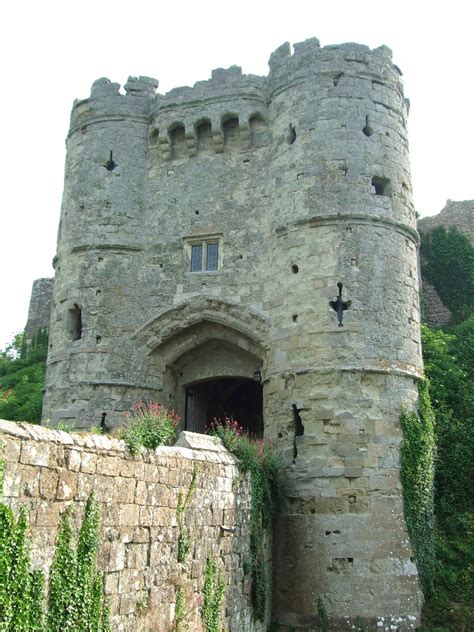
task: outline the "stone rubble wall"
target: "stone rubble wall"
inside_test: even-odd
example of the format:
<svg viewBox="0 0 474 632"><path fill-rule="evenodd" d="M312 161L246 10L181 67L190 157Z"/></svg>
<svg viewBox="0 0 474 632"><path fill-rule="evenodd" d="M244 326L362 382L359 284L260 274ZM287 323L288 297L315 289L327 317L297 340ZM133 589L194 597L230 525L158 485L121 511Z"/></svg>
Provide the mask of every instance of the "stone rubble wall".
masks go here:
<svg viewBox="0 0 474 632"><path fill-rule="evenodd" d="M132 457L127 451L123 441L99 435L72 434L24 423L0 421L0 457L4 463L3 492L2 500L17 513L23 505L29 509L31 547L33 566L47 572L51 563L60 517L68 506L73 506L74 532L78 533L86 500L92 491L100 504L102 517L99 559L99 569L105 573L105 590L111 605L111 629L119 631L153 630L168 631L173 630L177 592L182 587L185 592L186 622L193 631L204 630L201 618L206 562L208 555L214 556L225 574L226 589L223 624L228 631L259 630L251 621L250 581L243 572L244 561L250 557L250 490L248 478L240 473L235 460L214 438L182 432L175 447L163 447ZM178 495L189 490L194 471L197 472L195 492L184 514L191 546L188 558L181 565L177 560L178 531L177 518Z"/></svg>

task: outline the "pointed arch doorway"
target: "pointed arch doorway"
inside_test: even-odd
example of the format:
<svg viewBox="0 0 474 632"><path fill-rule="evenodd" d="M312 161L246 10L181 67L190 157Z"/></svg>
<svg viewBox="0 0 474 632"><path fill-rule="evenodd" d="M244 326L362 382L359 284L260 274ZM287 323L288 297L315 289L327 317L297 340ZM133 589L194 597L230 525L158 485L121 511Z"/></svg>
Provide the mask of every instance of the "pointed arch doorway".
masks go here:
<svg viewBox="0 0 474 632"><path fill-rule="evenodd" d="M176 400L178 413L184 422L184 429L194 432L205 432L214 419L232 418L251 434L257 437L263 436L263 405L262 384L254 377L259 375L260 359L248 351L226 341L211 339L187 351L172 365L176 381Z"/></svg>
<svg viewBox="0 0 474 632"><path fill-rule="evenodd" d="M241 425L257 436L264 435L265 381L268 349L266 345L269 334L267 321L263 316L248 307L209 296L197 296L164 311L143 326L134 335L134 339L148 357L146 372L148 380L159 385L162 400L167 406L175 409L182 421L181 428L202 432L210 419L223 415L233 416ZM262 374L262 384L257 377Z"/></svg>

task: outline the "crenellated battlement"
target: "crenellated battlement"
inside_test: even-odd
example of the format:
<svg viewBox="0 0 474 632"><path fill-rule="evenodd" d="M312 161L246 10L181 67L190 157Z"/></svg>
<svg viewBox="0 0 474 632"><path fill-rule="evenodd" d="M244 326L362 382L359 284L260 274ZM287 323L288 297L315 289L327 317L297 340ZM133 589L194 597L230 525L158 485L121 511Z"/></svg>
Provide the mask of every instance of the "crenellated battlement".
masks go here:
<svg viewBox="0 0 474 632"><path fill-rule="evenodd" d="M173 136L183 137L188 148L188 155L193 156L199 143L198 127L206 122L211 125L214 151L220 154L220 146L225 144L225 121L237 118L243 137L243 148L251 147L249 127L252 117L257 115L263 120L267 120L266 112L268 103L282 92L310 80L323 96L339 85L338 93L342 95L348 91L355 97L357 92L362 94L368 83L373 93L373 98L385 104L383 92L395 90L401 93L400 69L391 62L392 52L387 46L381 46L372 50L368 46L352 43L322 47L316 37L290 46L287 41L269 56L269 76L244 75L240 66L213 69L210 79L196 82L193 86L176 87L164 94L156 93L159 83L156 79L142 76L129 78L124 86L125 94L120 93L121 85L103 77L93 82L90 98L74 103L71 121L71 134L80 126L108 117L150 117L150 138L160 146L165 160L172 156ZM361 84L355 88L355 79Z"/></svg>

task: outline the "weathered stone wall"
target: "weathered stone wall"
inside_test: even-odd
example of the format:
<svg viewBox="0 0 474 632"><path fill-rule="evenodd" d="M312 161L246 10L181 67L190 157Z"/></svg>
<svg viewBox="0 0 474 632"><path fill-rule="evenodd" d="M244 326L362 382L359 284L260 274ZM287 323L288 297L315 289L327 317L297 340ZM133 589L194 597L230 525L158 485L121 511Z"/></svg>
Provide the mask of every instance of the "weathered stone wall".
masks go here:
<svg viewBox="0 0 474 632"><path fill-rule="evenodd" d="M33 283L29 307L28 318L25 330L26 341L30 341L38 330L49 328L51 311L51 305L54 282L54 278L41 278L35 280Z"/></svg>
<svg viewBox="0 0 474 632"><path fill-rule="evenodd" d="M248 479L239 472L235 459L219 443L208 437L184 433L177 443L194 447L159 448L155 452L147 451L132 458L121 441L97 435L70 434L27 424L0 421L0 457L5 463L2 500L16 511L23 506L29 507L31 547L34 565L48 571L52 558L59 519L66 507L73 506L76 530L80 524L86 499L93 490L101 507L102 519L99 567L105 574L105 590L110 601L112 613L111 629L135 632L139 630L166 632L172 630L177 592L181 586L185 592L186 621L192 631L204 630L200 615L203 600L203 588L207 555L214 556L225 574L226 592L223 619L225 629L236 632L261 629L251 623L250 580L244 576L243 563L249 556L249 522L250 500ZM188 558L182 565L177 562L177 496L189 490L193 471L197 472L195 493L184 513L191 546Z"/></svg>

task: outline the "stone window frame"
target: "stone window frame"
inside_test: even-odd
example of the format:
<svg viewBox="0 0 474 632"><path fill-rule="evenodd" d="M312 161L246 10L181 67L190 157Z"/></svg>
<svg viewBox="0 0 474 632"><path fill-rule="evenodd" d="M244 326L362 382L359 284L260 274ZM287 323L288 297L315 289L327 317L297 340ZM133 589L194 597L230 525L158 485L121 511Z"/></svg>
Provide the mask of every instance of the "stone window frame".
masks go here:
<svg viewBox="0 0 474 632"><path fill-rule="evenodd" d="M186 260L187 272L194 275L197 274L216 274L222 269L223 261L222 234L218 233L212 233L214 234L196 235L184 237ZM217 265L216 269L207 270L207 247L213 244L217 244L218 248ZM192 254L193 246L202 246L201 263L201 269L197 270L192 270Z"/></svg>

